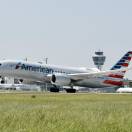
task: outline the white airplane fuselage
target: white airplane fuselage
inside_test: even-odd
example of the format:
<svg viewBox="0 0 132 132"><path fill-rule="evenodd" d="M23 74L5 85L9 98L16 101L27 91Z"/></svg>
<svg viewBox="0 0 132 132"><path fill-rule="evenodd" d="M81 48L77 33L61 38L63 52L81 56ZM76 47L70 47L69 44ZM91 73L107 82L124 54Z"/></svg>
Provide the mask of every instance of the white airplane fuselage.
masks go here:
<svg viewBox="0 0 132 132"><path fill-rule="evenodd" d="M9 60L5 60L0 62L0 76L11 77L17 78L20 79L25 79L36 82L46 83L50 83L50 77L47 76L49 75L53 75L53 74L57 75L61 75L66 76L69 74L80 73L91 73L100 72L98 69L94 68L80 68L66 67L50 65L46 65L37 63L33 63L22 61L15 61ZM70 83L69 86L74 85L72 86L76 86L89 87L94 88L109 87L114 85L109 84L105 84L104 81L109 77L96 77L92 78L82 79L77 81L73 81L71 85ZM115 79L116 81L116 78Z"/></svg>

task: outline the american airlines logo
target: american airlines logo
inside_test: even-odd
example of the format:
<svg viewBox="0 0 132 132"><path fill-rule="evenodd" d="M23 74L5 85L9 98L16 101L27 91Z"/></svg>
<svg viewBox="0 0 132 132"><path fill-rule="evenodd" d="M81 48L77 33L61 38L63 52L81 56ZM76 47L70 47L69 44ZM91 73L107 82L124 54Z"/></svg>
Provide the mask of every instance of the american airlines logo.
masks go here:
<svg viewBox="0 0 132 132"><path fill-rule="evenodd" d="M55 71L53 69L45 67L39 66L34 66L26 64L18 63L15 68L15 69L19 69L29 71L40 72L45 73L49 73L47 74L52 73Z"/></svg>
<svg viewBox="0 0 132 132"><path fill-rule="evenodd" d="M15 69L19 69L21 67L21 63L18 63L15 68Z"/></svg>

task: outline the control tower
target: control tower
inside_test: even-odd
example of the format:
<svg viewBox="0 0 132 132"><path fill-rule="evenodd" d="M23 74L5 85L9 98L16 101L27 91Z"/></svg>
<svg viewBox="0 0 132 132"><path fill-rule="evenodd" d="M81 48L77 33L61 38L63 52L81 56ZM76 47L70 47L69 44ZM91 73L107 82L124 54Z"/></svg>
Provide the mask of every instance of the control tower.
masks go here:
<svg viewBox="0 0 132 132"><path fill-rule="evenodd" d="M104 65L105 60L106 58L106 56L104 56L102 51L98 50L100 51L96 51L94 56L92 57L95 65L99 70L101 70L103 65Z"/></svg>

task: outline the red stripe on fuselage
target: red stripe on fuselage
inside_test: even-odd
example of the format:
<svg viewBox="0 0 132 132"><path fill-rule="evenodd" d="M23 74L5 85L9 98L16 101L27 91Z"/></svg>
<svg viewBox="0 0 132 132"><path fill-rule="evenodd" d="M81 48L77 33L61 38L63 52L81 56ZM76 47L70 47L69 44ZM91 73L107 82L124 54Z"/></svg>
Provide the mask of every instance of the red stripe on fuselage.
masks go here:
<svg viewBox="0 0 132 132"><path fill-rule="evenodd" d="M124 76L123 75L111 74L109 75L108 76L108 77L119 78L121 78L121 80Z"/></svg>
<svg viewBox="0 0 132 132"><path fill-rule="evenodd" d="M105 84L109 84L117 86L123 86L124 84L124 82L120 81L107 80L104 81Z"/></svg>

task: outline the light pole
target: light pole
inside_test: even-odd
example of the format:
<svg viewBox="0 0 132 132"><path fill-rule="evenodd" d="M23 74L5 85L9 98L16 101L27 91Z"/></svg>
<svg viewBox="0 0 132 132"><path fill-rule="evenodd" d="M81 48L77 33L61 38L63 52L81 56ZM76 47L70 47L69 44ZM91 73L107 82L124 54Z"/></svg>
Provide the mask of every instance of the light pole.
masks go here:
<svg viewBox="0 0 132 132"><path fill-rule="evenodd" d="M48 57L45 57L44 60L47 65L48 63ZM47 87L48 87L46 82L45 85L46 90L47 92Z"/></svg>
<svg viewBox="0 0 132 132"><path fill-rule="evenodd" d="M48 58L46 57L45 56L44 60L47 65L48 63Z"/></svg>

